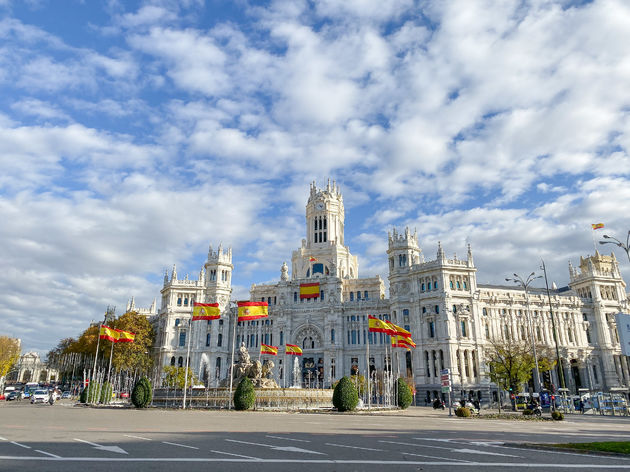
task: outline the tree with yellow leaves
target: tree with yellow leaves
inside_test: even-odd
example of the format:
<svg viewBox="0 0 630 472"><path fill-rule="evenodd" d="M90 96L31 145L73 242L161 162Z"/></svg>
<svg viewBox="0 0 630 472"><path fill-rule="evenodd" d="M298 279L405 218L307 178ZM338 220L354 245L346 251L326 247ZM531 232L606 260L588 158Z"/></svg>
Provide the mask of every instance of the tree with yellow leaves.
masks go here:
<svg viewBox="0 0 630 472"><path fill-rule="evenodd" d="M4 385L4 380L6 376L20 356L21 351L20 347L20 343L18 339L7 337L9 336L0 336L0 385Z"/></svg>

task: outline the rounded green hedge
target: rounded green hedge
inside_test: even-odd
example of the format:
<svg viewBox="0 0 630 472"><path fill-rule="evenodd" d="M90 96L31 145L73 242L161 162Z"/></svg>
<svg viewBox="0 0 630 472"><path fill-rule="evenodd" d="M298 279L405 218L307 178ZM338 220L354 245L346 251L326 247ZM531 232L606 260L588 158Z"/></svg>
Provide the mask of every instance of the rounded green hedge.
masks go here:
<svg viewBox="0 0 630 472"><path fill-rule="evenodd" d="M564 416L562 412L557 411L553 411L551 414L552 419L556 421L560 421L564 420Z"/></svg>
<svg viewBox="0 0 630 472"><path fill-rule="evenodd" d="M455 411L455 415L458 417L469 417L471 416L471 412L469 408L465 407L458 407Z"/></svg>
<svg viewBox="0 0 630 472"><path fill-rule="evenodd" d="M352 411L358 406L358 392L351 380L345 375L337 384L334 389L332 401L333 401L333 406L339 411Z"/></svg>
<svg viewBox="0 0 630 472"><path fill-rule="evenodd" d="M399 378L397 387L398 393L397 397L398 403L399 408L404 409L408 408L411 404L413 400L413 396L409 387L403 378Z"/></svg>
<svg viewBox="0 0 630 472"><path fill-rule="evenodd" d="M152 387L150 381L145 377L143 377L137 381L133 388L131 396L131 400L134 406L138 408L145 408L151 403L152 399Z"/></svg>
<svg viewBox="0 0 630 472"><path fill-rule="evenodd" d="M236 410L246 410L250 409L254 406L255 402L255 390L252 382L249 378L245 377L241 381L237 387L234 396L234 406Z"/></svg>
<svg viewBox="0 0 630 472"><path fill-rule="evenodd" d="M112 397L112 393L113 391L111 383L107 382L106 382L101 386L99 398L100 403L105 404L111 403L110 402Z"/></svg>

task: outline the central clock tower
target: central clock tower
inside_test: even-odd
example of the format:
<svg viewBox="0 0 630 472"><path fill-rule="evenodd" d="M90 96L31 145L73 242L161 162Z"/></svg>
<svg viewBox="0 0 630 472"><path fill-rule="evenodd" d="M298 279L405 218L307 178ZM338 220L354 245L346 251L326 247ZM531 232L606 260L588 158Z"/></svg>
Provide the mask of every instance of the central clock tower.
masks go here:
<svg viewBox="0 0 630 472"><path fill-rule="evenodd" d="M306 237L302 242L302 246L298 251L294 251L292 259L292 272L293 278L314 278L326 276L336 276L344 278L357 278L358 266L356 258L350 254L348 248L344 246L344 211L343 198L337 185L329 180L327 186L323 189L318 189L314 181L311 185L309 198L306 207Z"/></svg>

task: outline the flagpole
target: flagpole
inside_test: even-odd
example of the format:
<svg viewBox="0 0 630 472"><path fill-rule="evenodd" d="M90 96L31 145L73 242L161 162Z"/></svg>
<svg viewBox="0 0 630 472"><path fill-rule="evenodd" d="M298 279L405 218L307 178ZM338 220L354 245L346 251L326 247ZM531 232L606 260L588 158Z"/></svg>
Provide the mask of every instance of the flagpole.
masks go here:
<svg viewBox="0 0 630 472"><path fill-rule="evenodd" d="M113 353L113 349L114 343L112 340L111 344L110 355L108 371L107 378L107 382L108 380L111 384L110 378L111 368Z"/></svg>
<svg viewBox="0 0 630 472"><path fill-rule="evenodd" d="M97 336L97 344L95 356L94 365L90 382L93 382L95 375L98 353L100 342L100 330L102 325L99 323L98 331ZM92 389L92 394L94 391L94 386ZM89 393L89 389L88 387L88 391ZM89 403L90 399L88 399Z"/></svg>
<svg viewBox="0 0 630 472"><path fill-rule="evenodd" d="M232 405L232 400L233 378L234 356L236 336L236 327L238 320L238 309L237 307L235 319L233 321L233 325L232 348L231 356L230 373L230 378L229 397L228 410L230 410Z"/></svg>
<svg viewBox="0 0 630 472"><path fill-rule="evenodd" d="M193 326L192 321L192 315L189 321L189 330L188 334L189 334L187 350L187 355L185 365L185 373L184 371L185 379L183 397L183 402L182 409L186 409L186 400L188 381L188 370L189 366L190 348L191 347Z"/></svg>
<svg viewBox="0 0 630 472"><path fill-rule="evenodd" d="M369 351L370 337L371 339L369 328L369 317L368 319L368 335L366 341L366 354L367 376L367 383L368 403L368 411L370 408L371 404L371 400L370 377L370 362Z"/></svg>

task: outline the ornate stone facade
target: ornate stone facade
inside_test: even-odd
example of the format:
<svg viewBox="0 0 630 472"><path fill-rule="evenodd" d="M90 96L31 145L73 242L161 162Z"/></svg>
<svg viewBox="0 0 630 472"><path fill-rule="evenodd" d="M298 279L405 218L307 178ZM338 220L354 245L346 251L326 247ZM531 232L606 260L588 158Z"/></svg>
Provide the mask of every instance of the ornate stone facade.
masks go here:
<svg viewBox="0 0 630 472"><path fill-rule="evenodd" d="M231 301L232 254L230 249L211 250L197 280L178 279L176 269L164 278L161 307L154 319L157 336L155 356L158 365L184 365L193 302L219 302L223 315L222 319L194 324L190 364L204 383L214 386L227 377L234 332L236 346L243 344L252 352L258 352L261 342L277 346L282 354L286 343L297 344L303 349L300 380L305 384L327 386L336 379L354 372L366 373L366 342L370 341L370 369L380 370L390 363L386 353L387 336L367 333L367 314L373 314L391 320L411 331L418 347L411 353L398 349L393 368L413 378L420 398L436 396L440 390L439 371L443 368L451 369L456 392L488 399L494 387L489 382L483 355L489 340L503 337L526 338L527 314L531 313L534 333L539 343L554 345L547 292L536 288L525 291L514 287L477 284L476 268L470 246L465 259L448 258L439 244L435 260L425 261L416 232L393 230L388 236L388 250L390 297L385 299L385 285L380 276L360 278L358 260L344 244L344 215L343 198L336 184L330 182L321 190L312 183L306 209L306 237L292 255L290 275L286 262L281 265L279 282L271 284L253 284L250 290L250 300L269 302L269 318L233 325L235 310ZM568 286L551 290L551 304L555 318L567 387L576 392L580 388L628 390L630 373L627 357L621 355L613 314L628 306L628 296L615 257L597 254L580 260L579 270L570 265ZM278 355L274 378L280 386L293 384L292 358ZM320 295L316 298L300 298L300 284L319 282ZM560 381L553 371L549 380L557 386Z"/></svg>

